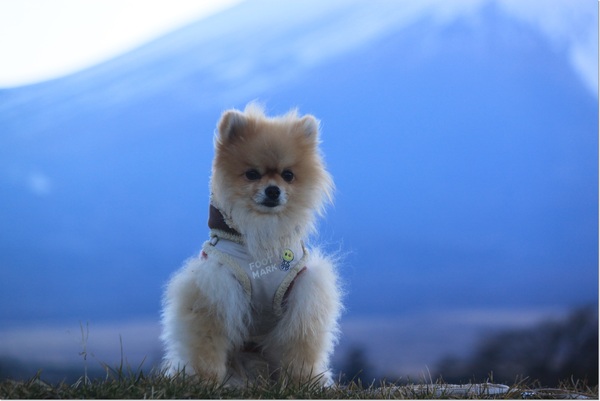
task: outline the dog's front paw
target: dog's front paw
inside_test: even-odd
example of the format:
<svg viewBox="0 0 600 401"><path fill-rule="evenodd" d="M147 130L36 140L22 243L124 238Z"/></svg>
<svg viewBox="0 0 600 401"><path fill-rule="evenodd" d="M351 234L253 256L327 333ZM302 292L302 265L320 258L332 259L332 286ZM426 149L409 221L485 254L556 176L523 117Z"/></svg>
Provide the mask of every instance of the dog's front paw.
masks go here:
<svg viewBox="0 0 600 401"><path fill-rule="evenodd" d="M211 342L207 341L208 342L198 345L194 351L195 358L192 359L191 364L194 372L199 378L210 382L221 383L226 379L227 371L227 354L228 350L225 346L219 347L219 341L215 341Z"/></svg>
<svg viewBox="0 0 600 401"><path fill-rule="evenodd" d="M333 383L331 372L315 365L311 366L304 363L292 363L282 369L283 376L282 379L286 382L296 386L315 386L326 387L332 385Z"/></svg>
<svg viewBox="0 0 600 401"><path fill-rule="evenodd" d="M219 383L225 382L227 370L225 365L219 366L209 366L203 363L202 365L194 364L193 368L196 375L201 379L208 382Z"/></svg>

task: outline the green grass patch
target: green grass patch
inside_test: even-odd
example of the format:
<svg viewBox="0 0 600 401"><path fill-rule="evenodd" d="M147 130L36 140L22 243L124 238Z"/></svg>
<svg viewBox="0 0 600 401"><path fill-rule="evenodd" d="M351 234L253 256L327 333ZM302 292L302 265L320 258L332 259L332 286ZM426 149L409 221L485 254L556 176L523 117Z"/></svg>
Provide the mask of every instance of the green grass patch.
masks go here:
<svg viewBox="0 0 600 401"><path fill-rule="evenodd" d="M591 388L580 382L563 383L556 388L541 388L522 380L510 386L496 385L491 383L459 385L446 384L439 380L434 383L373 383L369 385L363 385L359 382L343 386L320 387L315 379L299 385L288 385L281 381L260 381L252 383L244 388L233 388L225 385L205 382L184 373L174 377L167 376L159 372L145 374L140 370L136 372L119 367L115 369L106 367L106 378L92 380L84 376L72 384L67 383L49 384L40 379L40 374L26 381L3 380L0 384L0 399L54 399L58 398L75 399L265 399L516 399L562 399L567 398L598 399L598 387Z"/></svg>

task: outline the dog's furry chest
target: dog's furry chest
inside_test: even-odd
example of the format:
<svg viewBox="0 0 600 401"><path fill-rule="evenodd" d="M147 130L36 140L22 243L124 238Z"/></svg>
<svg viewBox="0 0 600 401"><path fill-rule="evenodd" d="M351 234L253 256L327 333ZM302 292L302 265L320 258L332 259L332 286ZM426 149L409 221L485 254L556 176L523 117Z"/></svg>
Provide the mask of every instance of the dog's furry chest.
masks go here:
<svg viewBox="0 0 600 401"><path fill-rule="evenodd" d="M302 244L281 250L280 254L266 254L257 260L252 258L243 244L219 236L213 232L212 238L203 245L203 252L208 257L216 257L225 266L231 270L233 274L240 283L248 298L252 309L252 321L250 327L250 336L253 341L257 340L273 329L282 314L286 298L293 285L294 281L306 268L303 262L306 256L306 252Z"/></svg>

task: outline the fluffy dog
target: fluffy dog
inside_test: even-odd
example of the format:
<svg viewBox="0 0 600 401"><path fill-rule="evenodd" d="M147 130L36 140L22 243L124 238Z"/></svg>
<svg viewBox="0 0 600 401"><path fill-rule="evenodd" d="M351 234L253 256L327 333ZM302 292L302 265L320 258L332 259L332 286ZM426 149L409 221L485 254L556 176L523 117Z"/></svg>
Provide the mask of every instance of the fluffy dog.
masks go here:
<svg viewBox="0 0 600 401"><path fill-rule="evenodd" d="M215 152L210 183L211 192L209 214L210 239L204 243L201 253L188 261L169 281L163 301L162 338L166 351L164 366L172 375L184 369L204 379L241 385L259 377L280 378L297 383L318 379L324 386L332 381L328 363L338 336L338 321L342 307L340 290L334 260L315 249L308 251L303 242L315 229L315 219L332 198L333 182L325 168L319 149L319 122L311 115L299 116L295 110L279 117L267 118L261 107L251 102L244 111L228 110L222 114L214 140Z"/></svg>

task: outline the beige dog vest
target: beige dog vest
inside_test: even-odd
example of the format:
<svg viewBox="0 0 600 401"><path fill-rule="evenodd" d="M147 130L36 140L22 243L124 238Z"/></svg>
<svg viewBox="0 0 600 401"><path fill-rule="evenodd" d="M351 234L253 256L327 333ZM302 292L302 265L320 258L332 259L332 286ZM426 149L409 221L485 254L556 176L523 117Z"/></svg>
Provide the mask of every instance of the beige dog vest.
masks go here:
<svg viewBox="0 0 600 401"><path fill-rule="evenodd" d="M249 299L252 307L252 326L250 332L253 341L258 341L273 328L282 314L286 298L293 285L295 279L307 269L303 263L306 256L306 252L302 244L282 250L279 255L267 255L261 260L253 260L242 241L241 237L214 228L210 233L211 239L203 245L203 257L215 257L225 266L230 269L232 273L240 283Z"/></svg>

